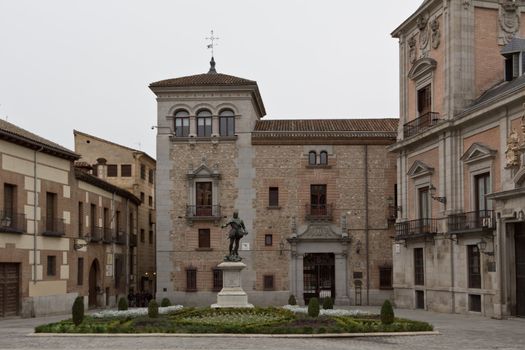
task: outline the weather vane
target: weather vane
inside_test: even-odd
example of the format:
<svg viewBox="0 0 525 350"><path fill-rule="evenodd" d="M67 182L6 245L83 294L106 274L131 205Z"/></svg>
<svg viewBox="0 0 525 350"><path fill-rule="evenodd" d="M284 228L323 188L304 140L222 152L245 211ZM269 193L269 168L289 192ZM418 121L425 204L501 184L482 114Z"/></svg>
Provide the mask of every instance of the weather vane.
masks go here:
<svg viewBox="0 0 525 350"><path fill-rule="evenodd" d="M214 47L218 45L218 44L214 42L217 40L219 40L219 37L215 37L214 35L214 31L212 29L211 31L211 35L210 37L206 37L205 39L210 41L210 45L209 43L206 48L211 49L212 55L213 58L214 56Z"/></svg>

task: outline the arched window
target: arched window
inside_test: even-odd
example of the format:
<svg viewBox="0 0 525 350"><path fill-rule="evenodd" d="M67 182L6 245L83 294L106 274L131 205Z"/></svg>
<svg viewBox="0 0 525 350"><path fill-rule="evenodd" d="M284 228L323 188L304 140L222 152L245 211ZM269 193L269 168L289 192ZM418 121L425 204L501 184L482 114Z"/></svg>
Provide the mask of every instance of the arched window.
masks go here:
<svg viewBox="0 0 525 350"><path fill-rule="evenodd" d="M189 113L185 110L180 110L175 113L175 136L178 137L188 137L189 135Z"/></svg>
<svg viewBox="0 0 525 350"><path fill-rule="evenodd" d="M210 111L206 110L202 110L197 113L197 136L200 137L211 137L212 131L212 114Z"/></svg>
<svg viewBox="0 0 525 350"><path fill-rule="evenodd" d="M310 165L316 165L316 161L317 155L315 151L311 151L309 152L308 163Z"/></svg>
<svg viewBox="0 0 525 350"><path fill-rule="evenodd" d="M219 125L220 132L220 136L234 136L235 134L235 115L233 111L231 110L224 110L219 113L220 127Z"/></svg>
<svg viewBox="0 0 525 350"><path fill-rule="evenodd" d="M325 151L321 151L320 154L320 165L327 165L328 163L328 153Z"/></svg>

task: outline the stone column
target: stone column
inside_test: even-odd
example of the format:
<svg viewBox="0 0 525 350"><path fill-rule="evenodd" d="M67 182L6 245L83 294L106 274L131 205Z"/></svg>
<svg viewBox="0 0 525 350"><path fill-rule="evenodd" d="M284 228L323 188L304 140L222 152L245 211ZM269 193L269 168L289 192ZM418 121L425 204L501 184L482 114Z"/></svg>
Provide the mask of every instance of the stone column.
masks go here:
<svg viewBox="0 0 525 350"><path fill-rule="evenodd" d="M195 115L190 115L189 118L189 136L196 136L197 132L196 117Z"/></svg>
<svg viewBox="0 0 525 350"><path fill-rule="evenodd" d="M220 136L219 123L219 116L215 115L213 115L212 118L212 137L218 137Z"/></svg>
<svg viewBox="0 0 525 350"><path fill-rule="evenodd" d="M296 260L296 276L295 274L296 280L296 300L299 306L300 305L304 305L304 278L303 274L304 270L304 255L300 254L298 254Z"/></svg>
<svg viewBox="0 0 525 350"><path fill-rule="evenodd" d="M350 300L348 296L347 286L348 286L347 261L347 255L343 253L335 254L335 292L336 296L335 300L335 304L340 305L350 305Z"/></svg>

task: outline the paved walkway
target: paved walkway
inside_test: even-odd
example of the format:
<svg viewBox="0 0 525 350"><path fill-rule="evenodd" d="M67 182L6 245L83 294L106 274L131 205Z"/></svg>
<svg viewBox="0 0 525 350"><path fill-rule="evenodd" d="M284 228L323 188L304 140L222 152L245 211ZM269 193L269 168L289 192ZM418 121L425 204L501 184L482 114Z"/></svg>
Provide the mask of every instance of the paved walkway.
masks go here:
<svg viewBox="0 0 525 350"><path fill-rule="evenodd" d="M494 320L472 315L453 315L411 310L396 310L396 316L431 322L442 335L435 336L393 337L335 339L270 339L244 338L240 339L222 338L182 338L120 337L111 338L77 337L73 338L61 337L32 337L28 336L36 325L61 320L68 316L57 316L33 319L0 319L0 349L163 349L236 349L275 349L284 350L299 349L303 350L310 349L361 349L365 350L380 349L422 349L426 350L447 349L525 349L525 319ZM378 308L360 308L364 310L377 312Z"/></svg>

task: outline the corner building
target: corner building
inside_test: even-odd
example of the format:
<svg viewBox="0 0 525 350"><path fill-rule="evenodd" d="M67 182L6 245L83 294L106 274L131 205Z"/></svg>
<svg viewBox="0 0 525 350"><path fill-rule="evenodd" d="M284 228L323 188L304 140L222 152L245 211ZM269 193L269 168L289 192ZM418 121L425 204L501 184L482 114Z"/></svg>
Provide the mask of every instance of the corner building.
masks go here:
<svg viewBox="0 0 525 350"><path fill-rule="evenodd" d="M479 314L499 318L515 315L525 316L525 198L523 192L524 108L525 96L524 63L525 42L521 38L525 33L525 7L521 1L446 1L428 0L392 33L399 40L400 58L400 120L397 142L388 148L397 155L399 214L393 251L395 302L398 307L418 308L441 312Z"/></svg>
<svg viewBox="0 0 525 350"><path fill-rule="evenodd" d="M296 120L264 120L265 109L257 82L215 72L213 59L208 73L160 81L149 85L157 97L158 109L157 162L157 298L168 297L174 302L189 305L209 305L216 302L216 293L222 289L222 275L217 266L228 252L227 230L219 227L237 208L249 234L241 240L240 254L248 267L242 273L243 287L254 305L284 305L292 293L302 305L314 296L335 298L336 304L378 304L392 296L392 263L391 250L395 216L395 157L386 151L386 147L395 141L398 119Z"/></svg>

